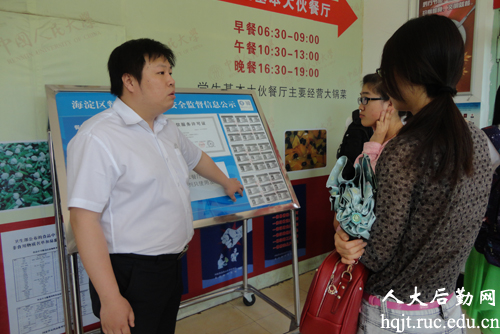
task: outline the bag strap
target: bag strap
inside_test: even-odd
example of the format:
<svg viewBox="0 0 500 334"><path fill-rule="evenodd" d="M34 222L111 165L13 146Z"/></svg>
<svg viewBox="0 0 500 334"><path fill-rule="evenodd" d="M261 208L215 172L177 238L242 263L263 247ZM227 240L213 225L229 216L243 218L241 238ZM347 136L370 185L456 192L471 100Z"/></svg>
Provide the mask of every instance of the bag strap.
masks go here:
<svg viewBox="0 0 500 334"><path fill-rule="evenodd" d="M319 314L322 308L324 302L327 295L327 293L331 295L335 295L337 291L337 289L333 283L336 271L338 266L341 261L341 257L339 257L339 258L335 264L334 268L327 286L323 294L322 300L318 308L317 312L316 317L319 317Z"/></svg>
<svg viewBox="0 0 500 334"><path fill-rule="evenodd" d="M352 281L352 273L353 269L358 263L357 259L354 264L349 264L345 271L341 274L338 288L336 288L337 294L337 298L334 299L332 304L331 313L335 313L337 310L341 302L343 297Z"/></svg>

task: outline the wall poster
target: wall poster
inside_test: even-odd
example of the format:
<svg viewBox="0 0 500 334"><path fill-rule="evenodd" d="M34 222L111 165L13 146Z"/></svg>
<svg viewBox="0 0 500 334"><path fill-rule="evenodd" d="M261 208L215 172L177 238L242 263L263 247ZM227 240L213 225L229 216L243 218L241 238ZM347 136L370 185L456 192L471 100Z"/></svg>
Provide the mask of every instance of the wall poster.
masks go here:
<svg viewBox="0 0 500 334"><path fill-rule="evenodd" d="M475 20L475 16L476 0L419 0L418 15L421 16L434 14L441 15L448 17L456 24L464 41L465 47L464 64L463 75L456 88L459 93L466 93L471 92L472 69L473 53L473 47Z"/></svg>
<svg viewBox="0 0 500 334"><path fill-rule="evenodd" d="M35 142L14 142L0 143L0 211L5 210L13 210L43 205L49 205L53 204L52 185L50 167L48 156L48 146L47 141L39 141Z"/></svg>
<svg viewBox="0 0 500 334"><path fill-rule="evenodd" d="M5 279L7 310L0 318L0 332L40 334L45 333L64 333L65 327L61 291L59 264L57 248L57 239L53 217L1 225L0 232L1 253L4 265L0 269L1 276ZM98 322L97 318L93 316L88 291L88 277L79 262L80 270L80 282L82 311L84 324L90 324ZM3 318L4 314L7 319Z"/></svg>
<svg viewBox="0 0 500 334"><path fill-rule="evenodd" d="M243 275L243 246L242 242L243 234L243 230L242 221L207 227L200 230L201 238L201 246L202 252L201 256L202 268L202 286L205 288L224 282ZM247 223L248 263L247 269L249 273L253 272L253 242L252 221L250 218Z"/></svg>
<svg viewBox="0 0 500 334"><path fill-rule="evenodd" d="M285 167L288 172L309 169L322 168L326 167L327 153L327 132L323 129L301 129L299 130L289 130L285 132Z"/></svg>
<svg viewBox="0 0 500 334"><path fill-rule="evenodd" d="M288 261L292 259L291 242L291 235L290 224L291 218L289 212L285 212L264 216L264 224L265 268ZM306 255L306 206L302 204L301 209L296 211L297 245L298 253L298 257ZM294 191L300 203L306 203L306 185L294 185Z"/></svg>

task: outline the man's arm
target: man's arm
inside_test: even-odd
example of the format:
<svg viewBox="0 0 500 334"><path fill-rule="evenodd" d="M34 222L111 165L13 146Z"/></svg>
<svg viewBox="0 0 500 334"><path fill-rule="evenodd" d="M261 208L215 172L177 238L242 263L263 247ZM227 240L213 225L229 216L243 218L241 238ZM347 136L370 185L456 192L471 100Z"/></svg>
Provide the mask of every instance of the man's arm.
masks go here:
<svg viewBox="0 0 500 334"><path fill-rule="evenodd" d="M237 191L242 197L243 193L243 187L237 179L233 178L229 179L218 167L212 159L203 151L200 160L194 169L194 171L203 177L220 185L224 188L226 194L234 201L236 201L235 194Z"/></svg>
<svg viewBox="0 0 500 334"><path fill-rule="evenodd" d="M121 296L113 271L104 234L100 224L100 213L95 212L80 208L72 207L70 210L70 220L77 244L79 253L83 264L87 273L99 296L101 307L100 315L101 323L104 333L121 333L126 334L131 332L129 327L134 327L134 314L130 305L126 299Z"/></svg>

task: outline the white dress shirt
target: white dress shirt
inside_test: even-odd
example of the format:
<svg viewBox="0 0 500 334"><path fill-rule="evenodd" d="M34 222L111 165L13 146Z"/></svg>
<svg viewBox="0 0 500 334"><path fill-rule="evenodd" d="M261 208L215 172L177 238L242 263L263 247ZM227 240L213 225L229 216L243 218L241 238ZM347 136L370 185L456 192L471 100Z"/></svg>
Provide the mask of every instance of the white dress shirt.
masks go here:
<svg viewBox="0 0 500 334"><path fill-rule="evenodd" d="M102 213L101 223L110 253L132 253L146 255L153 255L179 253L190 240L194 234L188 184L188 174L198 163L203 152L184 136L173 123L163 115L158 116L154 123L154 132L142 118L117 97L112 107L84 122L77 134L69 143L67 153L68 197L68 207L76 207Z"/></svg>

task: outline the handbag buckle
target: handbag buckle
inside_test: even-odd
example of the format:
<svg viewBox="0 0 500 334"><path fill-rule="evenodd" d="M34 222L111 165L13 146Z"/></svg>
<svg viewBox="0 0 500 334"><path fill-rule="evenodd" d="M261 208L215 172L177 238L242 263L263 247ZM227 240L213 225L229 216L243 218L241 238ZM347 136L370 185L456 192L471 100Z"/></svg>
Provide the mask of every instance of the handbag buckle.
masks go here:
<svg viewBox="0 0 500 334"><path fill-rule="evenodd" d="M341 278L344 279L345 279L344 276L345 274L349 275L348 283L349 282L351 282L352 278L352 272L351 274L354 264L355 266L358 262L358 260L355 260L357 261L353 264L350 264L344 272L342 273Z"/></svg>
<svg viewBox="0 0 500 334"><path fill-rule="evenodd" d="M335 285L331 284L328 287L328 293L332 295L338 294L337 293L337 287L336 289Z"/></svg>
<svg viewBox="0 0 500 334"><path fill-rule="evenodd" d="M349 279L348 282L351 282L352 278L352 274L351 272L346 270L346 271L343 272L341 277L342 277L343 280L344 278L344 274L348 274L349 275Z"/></svg>

